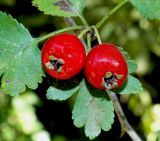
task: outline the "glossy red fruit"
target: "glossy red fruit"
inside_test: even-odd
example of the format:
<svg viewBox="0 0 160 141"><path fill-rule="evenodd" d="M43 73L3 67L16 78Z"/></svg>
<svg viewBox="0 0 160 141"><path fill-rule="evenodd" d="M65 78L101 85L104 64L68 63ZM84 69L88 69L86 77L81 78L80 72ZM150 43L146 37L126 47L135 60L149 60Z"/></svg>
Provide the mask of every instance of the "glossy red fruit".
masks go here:
<svg viewBox="0 0 160 141"><path fill-rule="evenodd" d="M104 43L96 46L93 48L92 48L87 57L84 70L87 81L94 87L100 89L115 89L121 86L125 81L127 77L128 73L127 63L126 63L125 59L122 54L116 46L112 44L108 43Z"/></svg>
<svg viewBox="0 0 160 141"><path fill-rule="evenodd" d="M80 72L84 65L86 57L85 50L85 49L81 41L75 35L67 33L64 33L51 37L48 41L47 40L43 46L42 51L41 59L44 70L51 76L54 78L62 80L68 79L74 76Z"/></svg>

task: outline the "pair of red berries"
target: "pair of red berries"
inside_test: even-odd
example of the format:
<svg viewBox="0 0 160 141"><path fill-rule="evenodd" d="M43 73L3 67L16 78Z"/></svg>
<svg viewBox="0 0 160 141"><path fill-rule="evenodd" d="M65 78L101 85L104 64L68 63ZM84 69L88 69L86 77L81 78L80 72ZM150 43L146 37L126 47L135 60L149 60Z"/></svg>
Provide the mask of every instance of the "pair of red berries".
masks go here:
<svg viewBox="0 0 160 141"><path fill-rule="evenodd" d="M41 56L43 66L45 71L51 76L54 78L62 80L70 79L81 71L84 66L84 73L87 80L93 87L100 89L114 89L120 87L124 83L126 79L128 74L128 70L126 62L122 54L116 46L112 44L107 43L96 45L98 46L93 47L86 57L86 54L84 46L80 40L75 35L66 33L62 33L62 34L57 35L50 38L44 45L42 49L42 58Z"/></svg>

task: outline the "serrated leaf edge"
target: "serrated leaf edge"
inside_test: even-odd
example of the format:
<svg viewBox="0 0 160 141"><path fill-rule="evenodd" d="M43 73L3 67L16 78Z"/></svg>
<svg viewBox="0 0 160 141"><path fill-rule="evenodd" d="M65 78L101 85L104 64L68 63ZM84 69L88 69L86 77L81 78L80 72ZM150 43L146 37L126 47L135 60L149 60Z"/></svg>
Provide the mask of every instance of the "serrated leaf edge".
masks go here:
<svg viewBox="0 0 160 141"><path fill-rule="evenodd" d="M89 137L90 140L94 139L100 134L102 130L105 131L109 131L111 129L114 122L115 115L114 112L114 107L112 101L110 101L112 105L111 114L108 115L111 115L112 113L112 118L110 118L111 120L110 119L110 124L107 129L105 129L100 125L102 124L98 123L99 125L99 129L100 127L99 133L98 131L96 135L91 137L92 136L89 136L86 132L86 124L78 125L77 126L77 122L76 124L73 116L73 110L72 111L72 119L74 124L77 128L81 128L84 127L85 133L87 137ZM91 97L89 101L89 105L87 106L89 106L91 102L94 97ZM74 104L73 108L74 110L75 105ZM83 82L82 80L81 84L82 86L82 82Z"/></svg>
<svg viewBox="0 0 160 141"><path fill-rule="evenodd" d="M33 89L33 90L37 88L38 87L38 83L41 83L43 79L41 78L46 75L43 73L38 77L36 78L38 78L35 83L36 86L32 87L30 87L25 84L23 86L19 91L18 93L11 93L3 87L3 83L1 85L1 87L4 92L4 93L8 94L12 96L17 96L22 93L26 91L27 88ZM0 11L0 15L4 16L3 17L8 19L12 22L13 22L18 26L20 26L20 28L23 28L25 32L29 35L31 42L30 42L31 44L33 40L32 37L29 32L22 23L20 23L11 15L4 12ZM3 82L3 78L4 80L3 75L4 74L3 72L0 76L1 78L2 76L1 83L2 81Z"/></svg>
<svg viewBox="0 0 160 141"><path fill-rule="evenodd" d="M60 15L55 13L53 14L44 10L43 8L39 7L37 3L33 0L32 3L33 6L37 7L39 11L41 11L45 14L54 16L65 17L74 17L79 16L78 12L79 13L75 8L73 9L75 13L73 13L62 10L62 11L66 12L62 15ZM57 5L57 7L58 7L58 6Z"/></svg>

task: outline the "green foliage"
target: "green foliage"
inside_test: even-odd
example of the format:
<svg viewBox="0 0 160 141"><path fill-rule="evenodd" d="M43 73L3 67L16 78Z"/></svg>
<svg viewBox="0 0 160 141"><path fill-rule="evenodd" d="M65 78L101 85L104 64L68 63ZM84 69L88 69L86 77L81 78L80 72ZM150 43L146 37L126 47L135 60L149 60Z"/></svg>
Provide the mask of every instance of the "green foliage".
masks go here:
<svg viewBox="0 0 160 141"><path fill-rule="evenodd" d="M143 15L145 18L150 19L160 19L160 0L131 0L132 4L138 9L142 16Z"/></svg>
<svg viewBox="0 0 160 141"><path fill-rule="evenodd" d="M46 94L47 98L47 99L52 100L65 100L72 96L74 94L79 90L79 86L77 86L71 89L66 89L68 90L64 89L60 89L52 86L47 90L47 96Z"/></svg>
<svg viewBox="0 0 160 141"><path fill-rule="evenodd" d="M133 60L127 60L128 70L129 75L130 74L136 71L137 67L137 65L135 61Z"/></svg>
<svg viewBox="0 0 160 141"><path fill-rule="evenodd" d="M32 2L34 6L37 6L39 10L45 12L43 13L55 16L65 16L63 17L78 16L80 12L81 14L83 10L85 5L85 1L83 0L77 0L79 1L75 0L33 0L33 2Z"/></svg>
<svg viewBox="0 0 160 141"><path fill-rule="evenodd" d="M115 90L116 93L123 94L135 94L141 92L143 90L142 85L139 80L130 75L128 75L128 77L126 81L121 88ZM128 53L123 50L123 48L119 47L120 52L121 51L127 62L128 68L128 73L130 74L136 71L137 67L137 65L135 61L130 59L130 57Z"/></svg>
<svg viewBox="0 0 160 141"><path fill-rule="evenodd" d="M130 74L136 71L137 67L137 65L135 61L130 59L130 57L128 53L123 50L123 48L119 47L119 49L122 53L126 60L128 67L128 73Z"/></svg>
<svg viewBox="0 0 160 141"><path fill-rule="evenodd" d="M136 94L142 91L143 90L142 85L139 80L134 77L130 75L128 75L128 77L126 81L121 88L120 88L114 91L117 93L122 94Z"/></svg>
<svg viewBox="0 0 160 141"><path fill-rule="evenodd" d="M0 12L0 76L2 76L2 82L1 86L4 92L14 96L25 91L26 86L32 89L37 88L38 82L42 82L43 71L41 66L40 55L40 51L34 41L27 29L21 24L20 24L10 16ZM47 92L47 98L53 100L65 100L67 99L77 92L78 92L74 106L73 110L72 115L73 120L76 127L85 127L85 133L90 139L94 139L96 137L100 134L101 130L108 131L114 121L114 111L112 103L105 91L97 90L90 86L83 80L81 83L73 88L69 88L67 83L68 89L64 88L66 89L50 86ZM79 16L82 12L84 8L85 4L84 0L33 0L33 5L38 7L39 10L47 14L54 16L60 16L64 17ZM159 13L159 0L153 2L153 0L140 1L136 0L130 0L133 4L141 13L144 17L151 19L155 19L160 17ZM134 94L138 93L142 91L142 86L139 80L130 75L129 75L124 85L119 89L114 92L124 95L122 94ZM119 24L117 30L115 27L114 22L110 24L113 29L107 28L107 33L110 29L109 37L112 32L111 30L120 34L118 38L115 36L115 42L118 39L119 42L127 40L126 31L128 31L127 26L128 17L125 22L125 26L121 27L121 23L122 19L118 23L116 20L123 16L120 16L114 20ZM137 68L135 61L131 60L127 52L123 51L123 49L119 48L123 54L127 62L129 74L133 73ZM23 104L21 102L19 106L19 100L15 100L14 105L21 113L26 108L25 106L29 103ZM96 14L93 15L93 11L95 10L97 6L96 4L92 12L90 12L92 16L99 15L96 10ZM123 28L125 32L124 36L122 36ZM110 37L114 40L113 36ZM55 24L58 24L57 20ZM25 107L22 109L22 105ZM123 12L127 14L129 13ZM125 16L127 17L131 15ZM95 20L96 18L92 18ZM24 123L24 125L28 125ZM108 40L110 39L106 38Z"/></svg>
<svg viewBox="0 0 160 141"><path fill-rule="evenodd" d="M1 86L3 91L8 94L15 96L25 91L26 90L26 86L29 88L34 89L38 87L38 83L42 82L43 71L41 66L40 55L40 51L37 46L37 45L33 43L33 39L30 35L28 31L23 25L18 23L16 20L2 12L0 12L0 65L0 76L3 74L1 82Z"/></svg>
<svg viewBox="0 0 160 141"><path fill-rule="evenodd" d="M113 124L114 118L114 111L111 100L108 98L105 92L106 91L102 91L94 89L87 85L85 81L84 80L81 84L80 89L78 93L78 95L76 99L73 111L73 115L72 117L74 121L75 126L80 128L84 126L85 128L85 134L91 139L93 139L99 135L101 131L101 129L105 131L108 131L111 127L112 122Z"/></svg>

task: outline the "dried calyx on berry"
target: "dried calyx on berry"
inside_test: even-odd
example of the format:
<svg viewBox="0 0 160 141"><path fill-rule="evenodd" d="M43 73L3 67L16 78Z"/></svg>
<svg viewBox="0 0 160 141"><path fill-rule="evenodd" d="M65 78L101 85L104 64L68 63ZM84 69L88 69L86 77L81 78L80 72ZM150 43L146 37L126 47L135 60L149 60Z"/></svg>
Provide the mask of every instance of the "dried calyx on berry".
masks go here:
<svg viewBox="0 0 160 141"><path fill-rule="evenodd" d="M110 89L114 89L118 87L118 80L123 78L124 75L119 75L115 73L110 72L106 72L105 78L104 76L103 79L102 86L103 84L105 88L109 90Z"/></svg>
<svg viewBox="0 0 160 141"><path fill-rule="evenodd" d="M62 67L64 64L64 63L63 59L55 58L55 57L51 55L50 57L49 55L49 62L48 62L45 64L48 69L58 71L56 72L61 72L62 71Z"/></svg>

